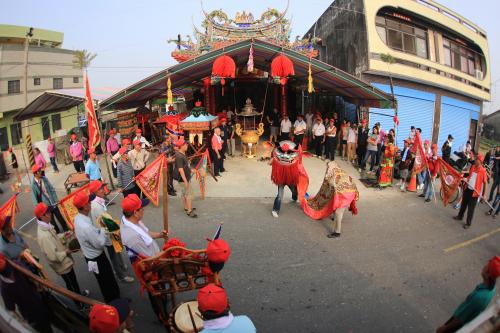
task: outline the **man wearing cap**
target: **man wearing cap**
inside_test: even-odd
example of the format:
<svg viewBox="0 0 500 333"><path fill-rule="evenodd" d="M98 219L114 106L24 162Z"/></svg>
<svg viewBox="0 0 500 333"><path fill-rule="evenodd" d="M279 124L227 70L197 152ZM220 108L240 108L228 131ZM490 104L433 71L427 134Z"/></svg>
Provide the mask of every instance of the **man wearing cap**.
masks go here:
<svg viewBox="0 0 500 333"><path fill-rule="evenodd" d="M32 198L33 204L35 205L41 202L52 208L52 220L51 222L55 228L57 234L60 230L54 218L56 218L64 231L69 230L67 226L66 222L59 210L57 206L58 202L58 198L55 190L52 185L46 177L42 175L41 168L36 165L32 167L32 172L34 176L31 186Z"/></svg>
<svg viewBox="0 0 500 333"><path fill-rule="evenodd" d="M122 225L120 231L123 245L132 250L136 253L148 257L154 256L160 252L160 248L154 240L165 237L166 235L166 231L158 232L149 231L142 221L144 214L144 209L149 203L149 199L140 199L136 194L131 194L124 198L121 204L123 213L122 220L121 219Z"/></svg>
<svg viewBox="0 0 500 333"><path fill-rule="evenodd" d="M69 249L65 247L63 243L66 239L64 234L56 234L54 228L50 223L51 219L52 219L50 207L42 203L35 205L34 214L37 220L38 227L37 230L37 241L49 264L52 268L64 281L68 289L78 294L81 294L80 288L73 268L74 262ZM88 296L89 292L86 289L82 295Z"/></svg>
<svg viewBox="0 0 500 333"><path fill-rule="evenodd" d="M217 284L219 284L218 276L218 272L220 272L229 258L230 254L231 254L231 250L228 243L222 239L219 238L214 240L209 240L208 247L207 245L206 254L210 270L214 273L214 277L213 281Z"/></svg>
<svg viewBox="0 0 500 333"><path fill-rule="evenodd" d="M487 308L496 293L496 280L500 274L500 256L494 256L483 268L481 274L483 282L477 285L474 291L468 295L464 302L457 308L450 319L444 324L437 329L436 333L442 333L455 332L478 316L482 312Z"/></svg>
<svg viewBox="0 0 500 333"><path fill-rule="evenodd" d="M78 141L77 136L75 133L71 134L70 154L72 158L73 164L76 171L77 172L84 172L85 169L83 161L83 155L84 151L82 143Z"/></svg>
<svg viewBox="0 0 500 333"><path fill-rule="evenodd" d="M133 144L134 148L130 151L128 152L128 156L132 164L132 166L134 170L135 175L137 175L144 170L147 164L149 157L149 152L142 148L142 144L140 140L134 139Z"/></svg>
<svg viewBox="0 0 500 333"><path fill-rule="evenodd" d="M220 176L220 172L223 172L223 170L222 147L223 141L221 137L221 131L219 127L215 127L213 135L211 141L212 155L212 159L214 167L214 176Z"/></svg>
<svg viewBox="0 0 500 333"><path fill-rule="evenodd" d="M152 147L150 143L146 140L146 138L142 136L142 130L138 128L135 132L136 136L133 139L133 141L137 141L136 140L140 141L141 147L143 149L147 147L150 148Z"/></svg>
<svg viewBox="0 0 500 333"><path fill-rule="evenodd" d="M86 163L85 168L85 172L89 178L90 181L96 180L100 180L101 178L101 174L99 162L97 159L97 156L93 147L88 150L89 158Z"/></svg>
<svg viewBox="0 0 500 333"><path fill-rule="evenodd" d="M190 181L191 179L191 169L189 163L189 161L186 156L186 152L188 147L187 142L183 139L181 139L177 141L176 140L175 145L177 149L175 156L174 174L174 178L178 180L180 186L182 191L182 197L184 209L186 213L189 217L196 218L197 214L193 211L196 209L192 207L192 193Z"/></svg>
<svg viewBox="0 0 500 333"><path fill-rule="evenodd" d="M82 252L88 264L89 271L93 272L96 278L105 302L109 302L120 297L120 290L114 276L113 271L104 250L108 238L103 228L97 228L92 222L90 217L91 207L89 196L85 191L81 191L74 195L73 204L78 209L78 213L74 219L74 224L75 234L80 244Z"/></svg>
<svg viewBox="0 0 500 333"><path fill-rule="evenodd" d="M91 204L91 211L90 216L92 221L97 228L101 227L98 220L104 213L107 213L107 208L106 204L104 187L106 184L98 180L90 182L88 189L90 194ZM133 277L127 276L127 268L121 253L116 252L109 237L107 237L106 244L106 249L115 273L118 279L122 282L127 282L129 283L134 281Z"/></svg>
<svg viewBox="0 0 500 333"><path fill-rule="evenodd" d="M294 135L294 142L295 142L297 146L302 144L304 135L307 129L307 125L302 114L297 114L297 119L294 123L293 127Z"/></svg>
<svg viewBox="0 0 500 333"><path fill-rule="evenodd" d="M55 173L59 173L59 170L56 161L56 146L52 138L50 136L48 139L47 152L49 156L50 162L52 166Z"/></svg>
<svg viewBox="0 0 500 333"><path fill-rule="evenodd" d="M438 154L438 147L436 144L432 144L432 149L431 147L432 152L429 157L426 153L427 158L428 170L424 170L423 173L425 178L423 192L419 197L424 197L425 202L430 202L433 194L434 189L433 184L436 178L439 171Z"/></svg>
<svg viewBox="0 0 500 333"><path fill-rule="evenodd" d="M106 151L109 156L109 157L112 161L114 156L118 151L120 147L119 143L115 136L116 133L114 129L111 129L108 134L109 134L109 138L106 142ZM116 179L117 177L117 173L116 164L112 162L112 169L113 175Z"/></svg>
<svg viewBox="0 0 500 333"><path fill-rule="evenodd" d="M486 193L487 181L487 175L486 170L483 165L484 157L480 154L478 154L473 166L469 169L469 175L466 180L467 186L463 194L460 209L458 215L452 218L460 221L462 220L466 210L467 210L467 215L466 224L462 225L464 229L468 229L471 225L474 212L477 202L481 199L482 201Z"/></svg>
<svg viewBox="0 0 500 333"><path fill-rule="evenodd" d="M125 197L129 194L134 193L140 195L140 190L136 185L134 179L134 170L128 154L127 148L123 145L119 150L118 155L119 153L121 157L117 165L117 175L118 185L124 197Z"/></svg>
<svg viewBox="0 0 500 333"><path fill-rule="evenodd" d="M1 233L0 242L0 253L2 253L10 259L15 259L19 258L23 251L27 249L28 247L23 238L17 233L13 229L10 216L6 216L4 217L0 217L0 229Z"/></svg>
<svg viewBox="0 0 500 333"><path fill-rule="evenodd" d="M231 313L227 295L224 289L214 284L208 284L208 285L200 289L197 296L198 308L203 318L203 330L199 333L255 333L256 329L251 320L246 316L235 316Z"/></svg>
<svg viewBox="0 0 500 333"><path fill-rule="evenodd" d="M44 303L42 298L37 290L35 285L30 281L21 273L14 269L7 261L4 255L0 253L0 278L1 284L0 289L5 309L17 315L16 308L27 323L37 332L44 333L53 333L50 322L48 308ZM19 261L14 262L22 267L24 265Z"/></svg>
<svg viewBox="0 0 500 333"><path fill-rule="evenodd" d="M118 333L123 332L125 328L132 333L134 326L131 319L133 312L130 308L128 300L120 298L112 301L108 304L110 305L98 304L93 305L89 314L89 330L93 333Z"/></svg>
<svg viewBox="0 0 500 333"><path fill-rule="evenodd" d="M442 146L441 150L442 152L442 156L443 160L449 164L451 161L450 162L451 150L452 144L454 139L452 135L450 134L449 134L447 139Z"/></svg>

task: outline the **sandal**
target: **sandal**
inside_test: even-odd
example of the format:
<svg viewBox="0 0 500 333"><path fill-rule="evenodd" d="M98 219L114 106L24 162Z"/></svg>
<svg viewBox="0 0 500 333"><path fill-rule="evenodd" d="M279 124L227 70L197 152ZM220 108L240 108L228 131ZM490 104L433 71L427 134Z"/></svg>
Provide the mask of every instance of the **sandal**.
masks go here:
<svg viewBox="0 0 500 333"><path fill-rule="evenodd" d="M191 217L192 218L196 218L197 216L197 214L192 210L189 212L186 211L187 216Z"/></svg>
<svg viewBox="0 0 500 333"><path fill-rule="evenodd" d="M193 207L192 210L193 211L195 211L197 209ZM188 211L185 207L184 209L187 214Z"/></svg>

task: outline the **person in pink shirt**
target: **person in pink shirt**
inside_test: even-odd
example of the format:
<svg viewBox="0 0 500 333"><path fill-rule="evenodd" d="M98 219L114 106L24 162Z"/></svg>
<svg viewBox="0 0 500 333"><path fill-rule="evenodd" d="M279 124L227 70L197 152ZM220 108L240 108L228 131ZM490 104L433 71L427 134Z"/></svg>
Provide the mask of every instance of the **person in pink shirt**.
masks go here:
<svg viewBox="0 0 500 333"><path fill-rule="evenodd" d="M82 143L78 141L76 133L71 135L70 155L71 155L74 167L77 172L83 172L85 171L85 167L83 161L83 154L84 152Z"/></svg>
<svg viewBox="0 0 500 333"><path fill-rule="evenodd" d="M35 148L33 149L34 155L35 165L37 165L42 172L42 176L44 176L45 172L44 171L46 167L46 161L41 153L40 149L39 148Z"/></svg>
<svg viewBox="0 0 500 333"><path fill-rule="evenodd" d="M221 154L222 146L222 139L220 136L221 131L219 127L214 128L214 133L211 140L211 147L213 152L212 157L212 158L214 165L214 176L220 176L221 167L221 163L222 153Z"/></svg>
<svg viewBox="0 0 500 333"><path fill-rule="evenodd" d="M120 147L118 141L115 137L116 133L114 129L111 129L108 134L109 134L109 137L106 143L106 151L111 159L113 159L113 157L118 151ZM117 177L117 171L116 164L112 162L112 169L113 175L116 179Z"/></svg>
<svg viewBox="0 0 500 333"><path fill-rule="evenodd" d="M48 139L48 143L47 150L50 160L50 162L52 166L55 173L58 173L59 171L58 167L56 163L56 147L54 142L52 138L50 136Z"/></svg>

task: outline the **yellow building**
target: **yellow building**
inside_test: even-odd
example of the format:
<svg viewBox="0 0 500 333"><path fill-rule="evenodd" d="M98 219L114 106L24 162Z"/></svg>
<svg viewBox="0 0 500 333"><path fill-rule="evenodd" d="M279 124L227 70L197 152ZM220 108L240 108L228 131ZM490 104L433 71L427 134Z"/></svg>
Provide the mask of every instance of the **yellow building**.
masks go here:
<svg viewBox="0 0 500 333"><path fill-rule="evenodd" d="M320 59L359 77L389 93L393 90L398 102L397 114L400 123L397 136L398 146L408 136L411 126L422 129L422 137L441 146L450 134L454 137L453 149L457 150L469 139L477 149L483 101L490 101L490 78L488 45L486 32L469 20L432 0L337 0L331 4L306 34L321 38ZM371 109L365 110L371 126L379 121L386 130L394 126L393 120L396 110ZM391 91L390 78L394 79Z"/></svg>

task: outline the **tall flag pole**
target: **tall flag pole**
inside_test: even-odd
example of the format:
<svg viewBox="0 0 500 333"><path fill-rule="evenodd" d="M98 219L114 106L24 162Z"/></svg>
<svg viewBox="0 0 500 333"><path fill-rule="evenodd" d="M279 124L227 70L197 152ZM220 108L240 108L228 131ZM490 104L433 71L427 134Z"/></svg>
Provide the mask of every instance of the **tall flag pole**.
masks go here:
<svg viewBox="0 0 500 333"><path fill-rule="evenodd" d="M100 130L95 111L92 97L90 91L88 78L88 74L86 72L85 79L85 109L87 117L88 133L88 146L93 148L97 148L101 141Z"/></svg>

